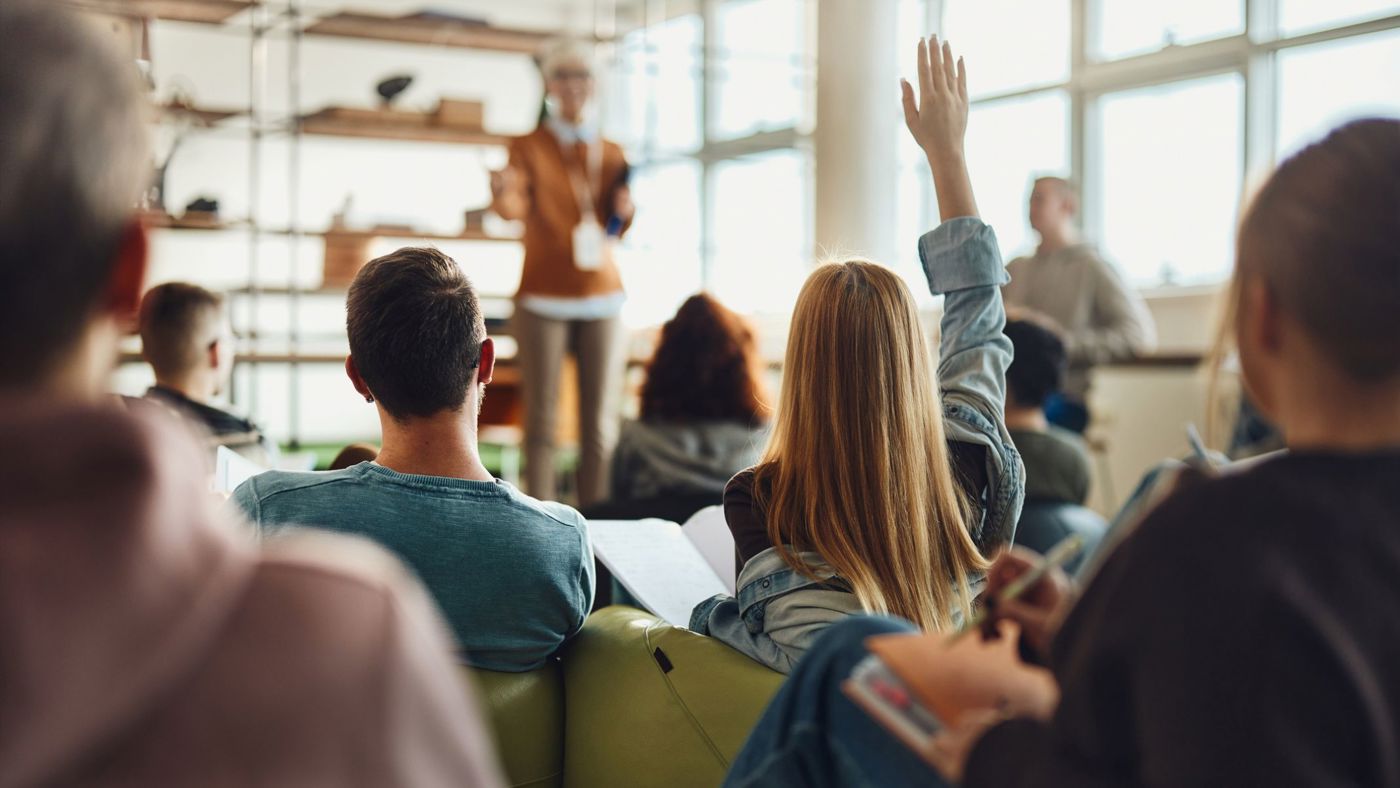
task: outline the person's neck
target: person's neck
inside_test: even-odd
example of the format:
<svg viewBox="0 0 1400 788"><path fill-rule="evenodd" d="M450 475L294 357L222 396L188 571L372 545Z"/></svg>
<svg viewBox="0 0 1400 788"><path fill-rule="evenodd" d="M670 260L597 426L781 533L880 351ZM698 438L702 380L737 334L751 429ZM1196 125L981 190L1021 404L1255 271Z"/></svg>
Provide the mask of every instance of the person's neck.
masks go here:
<svg viewBox="0 0 1400 788"><path fill-rule="evenodd" d="M175 391L193 402L205 404L218 392L210 376L195 372L189 374L174 376L167 376L157 375L156 384L163 388Z"/></svg>
<svg viewBox="0 0 1400 788"><path fill-rule="evenodd" d="M1005 421L1008 429L1030 432L1044 432L1048 430L1048 422L1042 409L1015 405L1008 402L1005 412Z"/></svg>
<svg viewBox="0 0 1400 788"><path fill-rule="evenodd" d="M481 481L495 480L481 461L477 444L476 411L468 404L459 412L445 411L426 417L414 417L401 421L388 414L381 405L379 409L382 429L382 448L376 461L379 465L399 473Z"/></svg>
<svg viewBox="0 0 1400 788"><path fill-rule="evenodd" d="M1039 255L1052 254L1075 244L1079 242L1079 235L1073 226L1068 224L1049 229L1041 234L1041 239L1038 249Z"/></svg>
<svg viewBox="0 0 1400 788"><path fill-rule="evenodd" d="M1300 381L1294 391L1303 396L1294 396L1279 416L1279 428L1289 449L1300 451L1316 450L1358 453L1400 448L1400 381L1378 386L1343 386L1345 390L1321 391L1319 386L1308 384Z"/></svg>

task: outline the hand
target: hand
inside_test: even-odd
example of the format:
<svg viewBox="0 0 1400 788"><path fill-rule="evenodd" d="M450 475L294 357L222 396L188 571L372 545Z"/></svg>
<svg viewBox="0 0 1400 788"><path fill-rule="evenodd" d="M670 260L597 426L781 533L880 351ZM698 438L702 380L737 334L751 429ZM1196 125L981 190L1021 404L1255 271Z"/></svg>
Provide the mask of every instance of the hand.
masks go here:
<svg viewBox="0 0 1400 788"><path fill-rule="evenodd" d="M968 120L968 97L965 66L961 58L954 61L950 45L946 41L940 45L936 35L919 41L917 54L919 90L917 104L913 88L907 80L901 79L903 109L907 127L916 141L931 161L953 157L961 159Z"/></svg>
<svg viewBox="0 0 1400 788"><path fill-rule="evenodd" d="M1047 655L1055 633L1072 597L1071 580L1056 566L1015 600L999 600L1000 594L1018 578L1031 571L1039 562L1040 556L1032 551L1015 547L999 556L988 570L988 583L983 595L987 605L987 614L984 620L984 632L995 634L995 622L1005 619L1014 621L1021 627L1022 637L1038 654Z"/></svg>
<svg viewBox="0 0 1400 788"><path fill-rule="evenodd" d="M625 224L632 219L635 213L635 205L630 196L630 188L625 185L620 185L614 190L613 199L613 215Z"/></svg>
<svg viewBox="0 0 1400 788"><path fill-rule="evenodd" d="M961 784L970 753L982 736L992 727L1006 719L1005 713L989 710L970 711L963 714L956 725L944 728L934 736L926 750L920 754L951 784Z"/></svg>

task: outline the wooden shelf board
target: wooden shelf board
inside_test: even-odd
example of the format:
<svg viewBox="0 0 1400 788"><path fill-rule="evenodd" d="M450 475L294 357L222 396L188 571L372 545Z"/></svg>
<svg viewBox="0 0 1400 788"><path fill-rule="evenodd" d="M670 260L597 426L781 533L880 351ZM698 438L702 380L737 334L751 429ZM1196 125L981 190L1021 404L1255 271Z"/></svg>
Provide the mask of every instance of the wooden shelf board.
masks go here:
<svg viewBox="0 0 1400 788"><path fill-rule="evenodd" d="M461 233L453 235L431 233L409 228L386 228L362 229L336 229L315 233L313 235L325 236L329 235L389 238L405 238L454 241L521 242L521 237L491 235L482 230L465 230Z"/></svg>
<svg viewBox="0 0 1400 788"><path fill-rule="evenodd" d="M366 139L426 142L487 146L505 146L510 140L509 136L477 130L425 124L348 122L344 120L321 116L318 112L301 119L301 131L306 134Z"/></svg>
<svg viewBox="0 0 1400 788"><path fill-rule="evenodd" d="M178 217L160 211L147 211L142 213L143 222L148 227L175 229L215 231L233 229L236 227L227 222L202 216L192 216L188 214Z"/></svg>
<svg viewBox="0 0 1400 788"><path fill-rule="evenodd" d="M321 19L304 29L309 34L430 45L530 54L535 53L553 34L544 32L493 27L489 25L409 16L397 17L358 13L342 12Z"/></svg>
<svg viewBox="0 0 1400 788"><path fill-rule="evenodd" d="M222 24L235 15L256 5L258 0L63 0L65 4L80 10L119 16L212 24Z"/></svg>
<svg viewBox="0 0 1400 788"><path fill-rule="evenodd" d="M235 117L245 116L248 112L241 110L218 109L193 106L187 106L168 103L158 106L162 115L176 118L185 116L194 118L199 125L206 126L211 126L228 119Z"/></svg>

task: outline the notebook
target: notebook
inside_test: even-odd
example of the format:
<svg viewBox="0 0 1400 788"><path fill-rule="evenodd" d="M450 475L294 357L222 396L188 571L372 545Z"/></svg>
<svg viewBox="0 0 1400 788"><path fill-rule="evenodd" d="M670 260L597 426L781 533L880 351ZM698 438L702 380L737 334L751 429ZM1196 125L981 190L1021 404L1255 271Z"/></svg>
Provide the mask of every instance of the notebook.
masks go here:
<svg viewBox="0 0 1400 788"><path fill-rule="evenodd" d="M588 525L595 555L623 587L649 611L668 622L683 627L688 625L691 612L696 605L718 594L728 594L726 586L677 523L658 519L641 520L590 520Z"/></svg>

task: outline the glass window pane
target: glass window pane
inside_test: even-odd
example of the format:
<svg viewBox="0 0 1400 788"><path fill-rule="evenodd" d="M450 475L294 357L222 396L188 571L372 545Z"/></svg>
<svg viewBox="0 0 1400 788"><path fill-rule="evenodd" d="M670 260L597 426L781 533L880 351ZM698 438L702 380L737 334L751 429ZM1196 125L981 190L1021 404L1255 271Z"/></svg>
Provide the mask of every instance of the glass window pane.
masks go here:
<svg viewBox="0 0 1400 788"><path fill-rule="evenodd" d="M1031 250L1038 241L1028 225L1027 202L1033 178L1042 175L1070 176L1069 130L1069 100L1065 92L1056 90L1029 96L974 106L970 114L967 147L967 158L978 205L983 218L996 232L1005 260Z"/></svg>
<svg viewBox="0 0 1400 788"><path fill-rule="evenodd" d="M722 162L714 166L711 200L714 220L714 236L712 241L710 289L731 308L744 312L788 313L811 265L811 165L809 155L789 148Z"/></svg>
<svg viewBox="0 0 1400 788"><path fill-rule="evenodd" d="M807 67L806 30L808 3L803 0L728 0L719 5L714 16L716 50L713 61L715 100L711 131L718 138L738 137L769 129L791 127L802 122L810 72Z"/></svg>
<svg viewBox="0 0 1400 788"><path fill-rule="evenodd" d="M1230 271L1242 169L1242 78L1235 73L1107 95L1100 101L1101 161L1100 199L1102 223L1101 247L1129 281L1138 284L1186 284L1219 281Z"/></svg>
<svg viewBox="0 0 1400 788"><path fill-rule="evenodd" d="M1099 0L1093 9L1095 18L1093 50L1100 59L1111 59L1155 51L1174 44L1183 45L1244 33L1244 0L1176 0L1170 3L1145 3L1140 0Z"/></svg>
<svg viewBox="0 0 1400 788"><path fill-rule="evenodd" d="M600 96L605 128L610 137L634 152L675 152L696 150L701 144L700 111L700 55L703 38L701 17L687 14L625 35L619 47L615 65Z"/></svg>
<svg viewBox="0 0 1400 788"><path fill-rule="evenodd" d="M1344 122L1361 117L1379 115L1400 118L1400 29L1359 37L1281 51L1278 56L1279 101L1277 131L1278 149L1280 159Z"/></svg>
<svg viewBox="0 0 1400 788"><path fill-rule="evenodd" d="M1285 35L1294 35L1319 29L1347 24L1400 13L1400 2L1394 0L1280 0L1280 30Z"/></svg>
<svg viewBox="0 0 1400 788"><path fill-rule="evenodd" d="M638 211L637 219L619 251L619 259L629 296L623 315L627 325L654 325L665 321L684 299L701 288L701 236L699 220L701 213L701 166L695 159L681 159L641 166L635 169L630 183Z"/></svg>
<svg viewBox="0 0 1400 788"><path fill-rule="evenodd" d="M1066 81L1070 73L1070 3L1066 0L948 0L945 5L943 24L944 35L952 44L956 53L966 57L970 92L973 97L1044 84L1054 84Z"/></svg>

